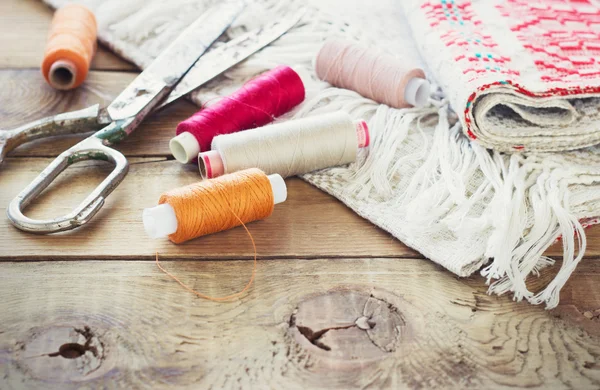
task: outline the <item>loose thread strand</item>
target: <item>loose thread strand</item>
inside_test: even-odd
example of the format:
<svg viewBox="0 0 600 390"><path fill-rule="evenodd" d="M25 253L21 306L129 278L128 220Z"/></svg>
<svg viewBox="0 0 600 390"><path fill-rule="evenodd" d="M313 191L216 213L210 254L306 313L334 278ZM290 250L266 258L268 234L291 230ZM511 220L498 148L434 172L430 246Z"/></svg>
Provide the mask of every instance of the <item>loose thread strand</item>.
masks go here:
<svg viewBox="0 0 600 390"><path fill-rule="evenodd" d="M245 287L239 292L223 297L214 297L198 292L184 283L178 278L163 267L159 261L158 252L156 252L156 264L161 271L170 277L183 287L183 288L199 297L216 302L220 302L232 300L241 296L250 288L255 278L257 266L257 251L255 242L252 235L247 227L237 214L228 206L235 218L240 222L242 227L244 228L251 240L254 252L253 268L251 276Z"/></svg>

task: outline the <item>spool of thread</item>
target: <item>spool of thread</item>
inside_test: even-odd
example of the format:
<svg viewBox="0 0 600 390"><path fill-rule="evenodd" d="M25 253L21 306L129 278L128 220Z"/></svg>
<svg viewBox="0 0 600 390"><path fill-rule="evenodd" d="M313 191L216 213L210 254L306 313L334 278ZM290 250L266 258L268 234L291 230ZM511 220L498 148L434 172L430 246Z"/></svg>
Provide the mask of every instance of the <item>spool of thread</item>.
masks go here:
<svg viewBox="0 0 600 390"><path fill-rule="evenodd" d="M75 4L67 4L56 11L53 18L41 67L43 75L47 82L56 89L65 90L76 88L83 83L87 76L93 56L96 50L97 26L96 20L92 12L84 6Z"/></svg>
<svg viewBox="0 0 600 390"><path fill-rule="evenodd" d="M259 128L238 133L214 137L211 151L200 153L198 160L200 172L203 178L211 178L252 167L256 167L269 174L277 173L287 177L333 166L347 164L355 161L358 149L369 145L369 131L366 123L361 120L353 121L346 112L334 113L274 124Z"/></svg>
<svg viewBox="0 0 600 390"><path fill-rule="evenodd" d="M198 112L178 125L176 130L177 136L170 141L170 150L174 157L182 163L188 163L195 160L200 152L209 150L213 138L220 134L227 134L265 125L273 121L275 117L279 116L289 111L304 100L305 90L302 80L294 70L287 66L279 66L246 83L243 87L231 95L222 99L217 103Z"/></svg>
<svg viewBox="0 0 600 390"><path fill-rule="evenodd" d="M143 210L143 221L146 232L152 238L168 237L173 243L181 243L191 239L225 230L270 216L275 205L284 202L287 197L287 189L283 178L279 175L267 175L258 169L253 168L220 177L213 180L207 180L167 192L160 197L158 206Z"/></svg>
<svg viewBox="0 0 600 390"><path fill-rule="evenodd" d="M413 65L409 59L402 61L378 49L364 47L354 43L342 40L328 40L319 51L316 60L316 71L319 78L337 87L352 90L368 98L395 108L419 107L426 104L430 93L430 84L425 78L423 70Z"/></svg>

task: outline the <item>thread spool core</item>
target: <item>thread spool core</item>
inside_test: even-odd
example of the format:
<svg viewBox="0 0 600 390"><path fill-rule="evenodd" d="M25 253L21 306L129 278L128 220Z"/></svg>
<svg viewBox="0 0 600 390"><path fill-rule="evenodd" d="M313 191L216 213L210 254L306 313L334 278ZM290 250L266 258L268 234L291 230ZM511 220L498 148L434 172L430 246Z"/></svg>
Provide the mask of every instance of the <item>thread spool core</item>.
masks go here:
<svg viewBox="0 0 600 390"><path fill-rule="evenodd" d="M199 170L201 175L203 179L208 179L215 178L224 174L225 170L224 164L220 153L216 150L213 150L198 154L198 160Z"/></svg>
<svg viewBox="0 0 600 390"><path fill-rule="evenodd" d="M76 81L77 71L76 67L71 61L67 60L58 60L51 65L49 73L49 81L52 87L61 90L66 90L70 89L74 87Z"/></svg>
<svg viewBox="0 0 600 390"><path fill-rule="evenodd" d="M169 143L169 147L172 154L176 160L184 164L192 162L197 157L200 152L200 147L199 143L196 139L192 133L186 132L182 132L182 133L171 139Z"/></svg>
<svg viewBox="0 0 600 390"><path fill-rule="evenodd" d="M176 232L178 227L176 215L174 209L167 203L165 203L152 208L147 208L143 210L143 215L142 215L144 227L146 234L152 238L156 238L165 237Z"/></svg>
<svg viewBox="0 0 600 390"><path fill-rule="evenodd" d="M408 81L405 88L404 97L405 101L411 105L418 108L424 106L427 102L430 95L430 84L427 80L418 77L414 77Z"/></svg>
<svg viewBox="0 0 600 390"><path fill-rule="evenodd" d="M278 174L267 175L272 188L274 203L276 205L285 202L287 199L287 187L284 180L282 176Z"/></svg>
<svg viewBox="0 0 600 390"><path fill-rule="evenodd" d="M353 121L356 130L358 145L359 148L363 148L369 146L370 142L370 138L369 129L367 123L363 120L357 120Z"/></svg>

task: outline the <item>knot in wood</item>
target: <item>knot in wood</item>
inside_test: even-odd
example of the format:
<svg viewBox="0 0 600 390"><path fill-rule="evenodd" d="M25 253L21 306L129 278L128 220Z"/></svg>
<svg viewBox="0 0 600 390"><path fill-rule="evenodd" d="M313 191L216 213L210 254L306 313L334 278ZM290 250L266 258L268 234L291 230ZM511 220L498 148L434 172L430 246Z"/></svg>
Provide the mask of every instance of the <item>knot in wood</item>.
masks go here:
<svg viewBox="0 0 600 390"><path fill-rule="evenodd" d="M295 342L308 352L332 359L357 361L384 358L390 353L395 351L400 340L405 323L404 319L398 308L386 300L372 296L367 292L348 290L337 290L308 298L299 304L290 319L290 331L294 336Z"/></svg>
<svg viewBox="0 0 600 390"><path fill-rule="evenodd" d="M52 382L65 383L80 382L96 378L109 371L112 367L107 360L107 347L102 336L98 334L98 330L85 325L79 326L59 326L41 327L31 329L24 340L17 343L17 351L19 367L33 377Z"/></svg>

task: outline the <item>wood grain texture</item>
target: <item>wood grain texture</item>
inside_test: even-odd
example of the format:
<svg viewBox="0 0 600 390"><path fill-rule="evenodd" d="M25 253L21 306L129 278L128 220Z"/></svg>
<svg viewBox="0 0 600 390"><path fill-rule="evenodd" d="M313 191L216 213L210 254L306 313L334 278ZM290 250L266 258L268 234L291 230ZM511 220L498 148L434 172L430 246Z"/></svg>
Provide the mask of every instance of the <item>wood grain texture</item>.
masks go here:
<svg viewBox="0 0 600 390"><path fill-rule="evenodd" d="M38 0L1 0L0 5L0 49L0 69L13 68L34 68L39 69L42 60L53 13L53 11ZM136 70L135 66L111 53L110 51L99 45L98 50L91 64L91 69L120 70Z"/></svg>
<svg viewBox="0 0 600 390"><path fill-rule="evenodd" d="M164 257L209 259L214 258L251 257L253 253L249 239L242 227L176 245L167 240L151 240L144 232L141 217L143 208L155 206L162 192L201 180L195 165L184 166L175 161L158 162L154 159L130 159L131 166L127 177L109 197L101 212L88 224L71 232L42 236L22 232L13 227L6 218L0 218L0 257L15 259L42 258L151 258L156 250ZM383 231L358 216L335 199L298 179L287 180L289 197L286 202L278 206L270 218L249 225L261 257L376 256L390 256L413 257L418 255ZM48 218L66 214L106 177L112 167L108 164L82 163L70 167L25 213L31 217ZM0 169L0 215L4 215L9 201L49 163L51 159L39 158L9 158Z"/></svg>
<svg viewBox="0 0 600 390"><path fill-rule="evenodd" d="M600 387L600 321L597 317L587 318L574 302L589 300L599 274L597 264L587 263L578 269L566 289L567 298L556 311L513 302L507 297L488 297L480 279L458 279L425 260L399 259L277 260L259 262L256 282L247 295L235 302L219 304L194 297L159 271L153 262L97 261L3 263L0 281L4 291L0 306L4 318L0 327L0 378L4 389L37 388L56 389L105 387L107 382L118 388L318 388L478 388L591 389ZM217 295L230 293L244 285L252 263L247 261L169 261L162 264L199 290ZM560 311L573 309L568 318ZM598 296L594 293L595 309L599 306ZM24 291L23 280L31 287Z"/></svg>
<svg viewBox="0 0 600 390"><path fill-rule="evenodd" d="M87 80L80 88L72 91L58 91L47 85L38 71L30 70L0 70L0 83L3 87L0 91L0 128L11 129L30 121L51 115L84 108L94 104L107 105L136 77L136 73L116 72L104 72L92 71ZM116 147L127 156L170 156L168 142L175 134L176 125L196 112L198 108L184 99L173 104L164 110L148 117L140 127L129 137ZM87 135L72 135L35 141L15 149L10 155L14 157L43 157L56 156L82 139Z"/></svg>
<svg viewBox="0 0 600 390"><path fill-rule="evenodd" d="M149 258L157 251L167 258L207 259L241 257L249 258L252 254L251 247L244 230L240 228L196 239L180 245L173 244L166 240L151 240L145 234L141 220L142 208L154 206L162 192L198 181L200 178L195 165L182 165L175 161L158 158L133 158L127 178L108 198L101 212L88 224L73 231L47 236L40 236L22 232L13 227L6 218L0 218L0 230L6 232L0 236L0 257L13 259L44 258L61 259L73 257L100 258ZM298 256L303 257L422 257L418 253L410 249L388 234L358 216L334 198L320 191L299 179L288 179L288 200L277 207L271 218L249 225L261 258ZM27 210L26 215L37 218L51 218L66 214L106 177L112 168L109 164L91 162L76 164L63 173L53 185ZM0 215L4 214L9 202L52 160L44 158L8 158L0 168ZM600 226L589 228L587 257L600 257ZM548 255L560 257L562 249L559 242L548 251Z"/></svg>
<svg viewBox="0 0 600 390"><path fill-rule="evenodd" d="M594 258L600 257L600 226L588 230L589 256L579 266L561 293L561 304L553 311L485 294L486 288L478 275L461 279L425 260L386 233L357 216L339 202L298 179L287 180L291 197L267 220L250 224L261 257L256 280L248 295L233 303L219 304L198 299L161 273L150 259L157 249L166 268L203 293L222 296L240 290L251 271L251 253L251 246L243 229L235 229L177 246L167 241L152 241L145 236L141 222L141 209L154 205L163 191L199 180L196 170L165 159L175 125L198 109L188 102L179 102L171 108L148 118L138 131L119 146L132 163L128 177L108 199L106 206L87 227L53 236L36 236L17 231L3 216L0 220L0 389L139 388L461 388L600 388L600 271ZM52 12L38 0L0 0L0 127L9 128L40 117L100 103L106 105L136 76L133 66L100 48L85 86L65 94L48 88L38 71ZM0 217L13 197L57 155L82 137L68 137L21 146L0 168ZM110 168L98 163L72 166L26 213L34 217L50 217L66 213L106 176ZM352 12L397 12L395 0L374 3L364 2ZM544 269L541 276L528 281L534 291L552 279L553 269ZM337 12L346 0L330 0L324 5ZM548 254L560 256L560 246L553 247Z"/></svg>

